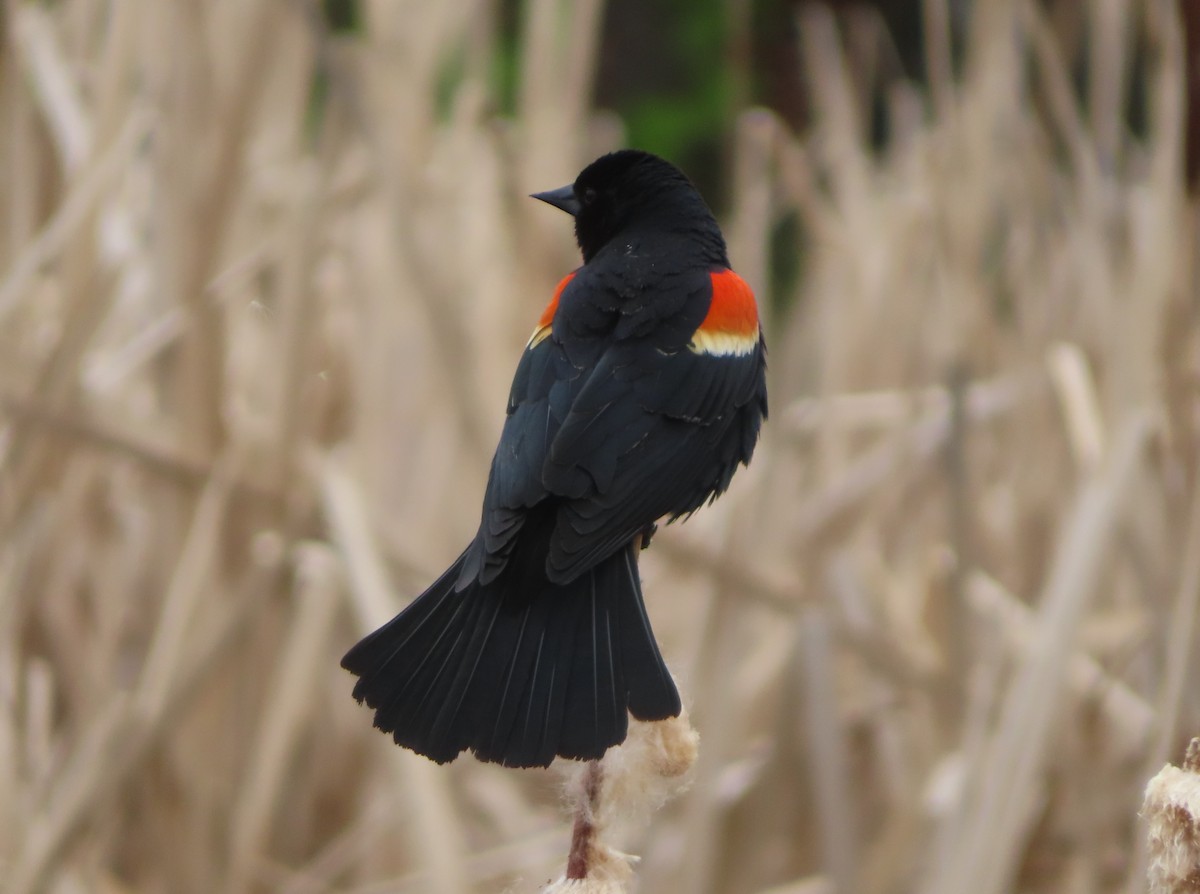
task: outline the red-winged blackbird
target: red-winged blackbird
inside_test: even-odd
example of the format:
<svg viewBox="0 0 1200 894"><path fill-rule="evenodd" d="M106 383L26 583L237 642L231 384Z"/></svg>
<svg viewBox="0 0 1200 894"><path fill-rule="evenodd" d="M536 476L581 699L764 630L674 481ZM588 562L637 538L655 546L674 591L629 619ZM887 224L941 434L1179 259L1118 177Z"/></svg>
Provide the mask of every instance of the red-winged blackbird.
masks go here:
<svg viewBox="0 0 1200 894"><path fill-rule="evenodd" d="M643 603L635 552L659 519L686 516L727 489L737 465L750 461L767 408L764 345L753 293L729 266L724 239L708 207L685 175L670 163L642 151L624 150L597 159L571 185L533 196L572 214L584 264L562 280L526 345L512 384L505 422L487 485L478 534L449 569L397 617L350 649L341 664L359 677L353 695L375 710L374 724L401 745L444 763L468 748L480 759L515 766L546 766L557 756L593 760L627 736L627 713L646 721L678 715L681 701L656 644Z"/></svg>

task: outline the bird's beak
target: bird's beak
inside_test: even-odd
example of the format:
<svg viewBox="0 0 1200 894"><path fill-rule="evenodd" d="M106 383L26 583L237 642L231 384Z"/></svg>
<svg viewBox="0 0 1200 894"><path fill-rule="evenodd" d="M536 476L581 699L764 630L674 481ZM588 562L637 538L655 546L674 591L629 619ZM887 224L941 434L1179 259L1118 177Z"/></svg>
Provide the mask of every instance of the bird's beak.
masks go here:
<svg viewBox="0 0 1200 894"><path fill-rule="evenodd" d="M580 204L574 193L573 185L568 185L557 189L533 194L529 197L540 200L564 211L575 217L580 209Z"/></svg>

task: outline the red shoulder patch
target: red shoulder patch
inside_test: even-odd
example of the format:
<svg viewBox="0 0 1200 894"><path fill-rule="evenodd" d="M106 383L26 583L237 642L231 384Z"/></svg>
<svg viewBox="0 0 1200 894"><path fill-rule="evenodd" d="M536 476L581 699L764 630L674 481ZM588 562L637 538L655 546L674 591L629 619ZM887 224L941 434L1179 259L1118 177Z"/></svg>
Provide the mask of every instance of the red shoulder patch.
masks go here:
<svg viewBox="0 0 1200 894"><path fill-rule="evenodd" d="M698 353L706 353L720 355L739 355L751 353L757 345L759 337L759 321L756 302L753 292L745 281L731 269L711 273L712 297L708 312L692 337L692 349Z"/></svg>
<svg viewBox="0 0 1200 894"><path fill-rule="evenodd" d="M535 328L527 344L527 348L536 346L550 334L554 317L557 311L560 297L565 288L575 275L575 272L571 272L561 280L556 288L551 300L541 315Z"/></svg>

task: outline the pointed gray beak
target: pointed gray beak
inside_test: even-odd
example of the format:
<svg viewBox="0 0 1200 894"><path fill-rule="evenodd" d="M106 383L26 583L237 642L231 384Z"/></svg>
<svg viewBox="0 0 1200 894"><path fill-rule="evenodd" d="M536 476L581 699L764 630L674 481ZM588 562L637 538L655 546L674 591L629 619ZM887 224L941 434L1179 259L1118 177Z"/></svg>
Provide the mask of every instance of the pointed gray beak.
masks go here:
<svg viewBox="0 0 1200 894"><path fill-rule="evenodd" d="M577 215L580 208L580 204L574 193L573 185L568 185L557 189L533 194L530 197L540 200L564 211L573 216Z"/></svg>

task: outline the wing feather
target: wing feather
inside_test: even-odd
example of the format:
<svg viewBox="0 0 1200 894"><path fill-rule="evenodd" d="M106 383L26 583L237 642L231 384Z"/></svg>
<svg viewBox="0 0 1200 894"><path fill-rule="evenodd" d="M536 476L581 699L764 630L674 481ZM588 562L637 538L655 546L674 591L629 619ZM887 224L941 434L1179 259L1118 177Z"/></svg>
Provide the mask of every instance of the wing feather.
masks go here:
<svg viewBox="0 0 1200 894"><path fill-rule="evenodd" d="M661 517L685 515L725 489L737 464L749 461L765 406L765 395L760 399L763 358L761 350L747 356L719 357L683 352L667 355L644 346L639 361L631 365L617 348L605 355L553 441L542 478L548 492L572 496L560 508L548 559L548 574L555 582L567 582L630 541L637 533Z"/></svg>
<svg viewBox="0 0 1200 894"><path fill-rule="evenodd" d="M546 567L549 580L565 584L622 547L657 519L688 514L727 487L736 465L749 461L765 411L765 353L760 336L755 351L723 354L691 349L690 339L709 308L712 287L707 274L679 278L671 290L657 289L655 301L632 304L616 312L613 302L591 296L583 271L563 291L551 333L530 341L514 376L504 428L491 468L478 536L466 554L456 586L460 590L476 579L487 584L503 571L531 508L549 499L559 504ZM664 315L655 322L650 317L656 310Z"/></svg>

